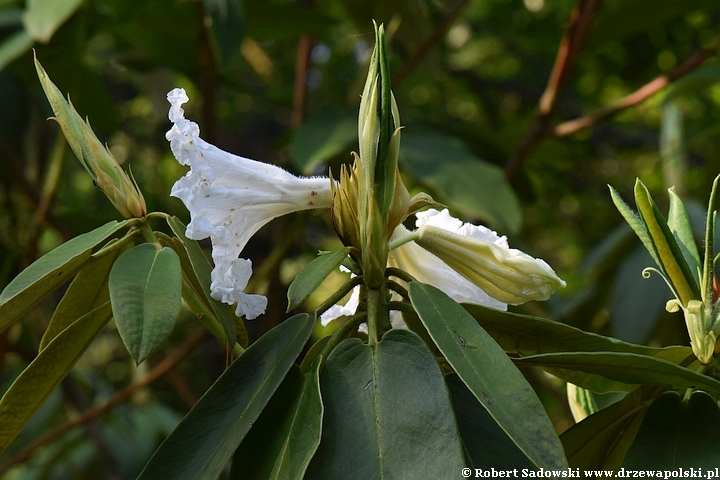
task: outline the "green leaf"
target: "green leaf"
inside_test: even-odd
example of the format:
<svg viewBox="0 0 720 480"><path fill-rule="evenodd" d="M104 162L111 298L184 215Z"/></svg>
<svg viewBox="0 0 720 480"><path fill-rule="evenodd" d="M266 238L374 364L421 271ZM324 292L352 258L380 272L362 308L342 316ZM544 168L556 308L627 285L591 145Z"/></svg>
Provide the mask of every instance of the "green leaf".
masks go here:
<svg viewBox="0 0 720 480"><path fill-rule="evenodd" d="M464 465L462 450L448 392L438 364L421 339L411 332L403 330L392 330L385 335L380 343L372 347L355 338L346 339L337 346L328 357L321 375L320 383L325 410L321 443L308 471L307 478L319 479L432 478L447 478L449 472L460 472Z"/></svg>
<svg viewBox="0 0 720 480"><path fill-rule="evenodd" d="M678 363L693 353L689 347L676 347L656 348L624 342L616 339L581 330L566 324L543 318L501 311L472 304L461 305L507 353L526 356L543 353L596 351L615 352L625 352L651 356L661 356L666 359L677 359Z"/></svg>
<svg viewBox="0 0 720 480"><path fill-rule="evenodd" d="M526 468L534 470L534 465L512 441L456 374L450 374L445 377L448 388L451 394L454 409L469 466L473 468L506 470L516 468Z"/></svg>
<svg viewBox="0 0 720 480"><path fill-rule="evenodd" d="M627 455L624 467L635 470L662 470L682 468L705 469L712 472L720 463L720 410L716 401L705 392L695 391L686 402L675 392L667 392L656 399L648 409L643 420L634 442Z"/></svg>
<svg viewBox="0 0 720 480"><path fill-rule="evenodd" d="M320 163L325 162L344 152L349 157L349 150L353 144L357 142L357 109L337 108L327 108L318 111L308 118L293 135L290 145L290 151L293 164L306 175L311 175Z"/></svg>
<svg viewBox="0 0 720 480"><path fill-rule="evenodd" d="M544 368L556 368L577 370L602 376L628 384L639 384L672 386L682 388L702 388L714 391L720 391L720 381L661 358L622 352L559 352L561 353L542 354L514 359L516 365L525 366L540 366Z"/></svg>
<svg viewBox="0 0 720 480"><path fill-rule="evenodd" d="M518 232L522 222L522 216L519 202L502 169L475 156L460 139L427 129L420 132L403 132L403 140L401 146L401 157L414 175L423 183L433 189L433 195L438 201L451 207L466 216L482 218L498 228L510 232Z"/></svg>
<svg viewBox="0 0 720 480"><path fill-rule="evenodd" d="M108 277L113 264L118 256L122 253L123 249L117 249L97 258L91 258L83 267L72 282L58 305L40 342L39 350L41 351L62 331L82 316L109 301Z"/></svg>
<svg viewBox="0 0 720 480"><path fill-rule="evenodd" d="M352 247L346 247L341 249L321 255L314 259L303 268L292 282L288 289L287 295L288 299L288 306L287 311L293 310L306 301L309 297L331 273L339 267L351 251Z"/></svg>
<svg viewBox="0 0 720 480"><path fill-rule="evenodd" d="M34 262L7 285L0 295L0 332L6 328L40 301L48 294L73 277L85 262L90 258L93 248L126 225L126 222L112 221L94 230L80 235L59 246Z"/></svg>
<svg viewBox="0 0 720 480"><path fill-rule="evenodd" d="M21 56L31 48L34 42L25 30L20 30L3 39L2 43L0 45L0 71L8 65Z"/></svg>
<svg viewBox="0 0 720 480"><path fill-rule="evenodd" d="M161 249L152 244L146 243L137 246L123 253L114 264L110 274L108 283L114 316L121 338L132 357L139 364L157 350L165 341L172 331L181 308L182 282L179 256L167 246Z"/></svg>
<svg viewBox="0 0 720 480"><path fill-rule="evenodd" d="M414 282L409 285L410 300L435 343L462 380L512 440L536 466L550 469L565 468L567 464L558 438L554 428L535 392L497 343L492 338L462 307L437 288Z"/></svg>
<svg viewBox="0 0 720 480"><path fill-rule="evenodd" d="M83 0L28 0L26 10L22 19L25 29L30 36L36 41L43 43L48 43L54 33L77 9L83 2Z"/></svg>
<svg viewBox="0 0 720 480"><path fill-rule="evenodd" d="M658 255L653 241L646 225L638 213L632 210L630 206L622 199L620 195L612 186L608 185L611 195L612 200L620 213L641 241L658 266L662 268L662 264Z"/></svg>
<svg viewBox="0 0 720 480"><path fill-rule="evenodd" d="M67 374L93 339L111 317L111 309L109 301L79 319L56 336L38 355L15 381L0 400L0 452L4 450L17 435Z"/></svg>
<svg viewBox="0 0 720 480"><path fill-rule="evenodd" d="M238 337L247 339L247 332L242 321L237 324L240 328L236 330L236 323L230 307L210 297L210 282L212 266L208 258L195 240L189 239L185 236L186 227L177 217L171 216L166 219L176 238L170 245L176 252L180 258L183 275L186 277L196 296L202 301L209 311L213 312L216 320L222 327L228 342L233 345ZM243 347L247 346L246 341ZM201 314L204 312L195 312Z"/></svg>
<svg viewBox="0 0 720 480"><path fill-rule="evenodd" d="M231 479L257 480L278 479L296 479L301 480L320 442L323 410L319 380L320 361L316 360L308 373L304 374L294 365L237 450L233 458Z"/></svg>
<svg viewBox="0 0 720 480"><path fill-rule="evenodd" d="M224 469L228 461L280 384L304 346L314 326L315 317L304 313L293 316L271 330L250 346L218 379L194 406L169 437L163 442L140 475L138 480L151 480L216 479Z"/></svg>
<svg viewBox="0 0 720 480"><path fill-rule="evenodd" d="M641 424L644 414L652 399L663 391L657 387L644 386L634 390L621 400L584 419L564 432L560 437L566 452L569 463L572 468L579 468L583 470L600 469L616 470L620 468L627 452L630 447Z"/></svg>
<svg viewBox="0 0 720 480"><path fill-rule="evenodd" d="M210 16L209 21L204 22L205 27L212 46L216 62L222 70L232 63L239 53L244 34L245 24L242 1L238 0L203 0L204 9Z"/></svg>

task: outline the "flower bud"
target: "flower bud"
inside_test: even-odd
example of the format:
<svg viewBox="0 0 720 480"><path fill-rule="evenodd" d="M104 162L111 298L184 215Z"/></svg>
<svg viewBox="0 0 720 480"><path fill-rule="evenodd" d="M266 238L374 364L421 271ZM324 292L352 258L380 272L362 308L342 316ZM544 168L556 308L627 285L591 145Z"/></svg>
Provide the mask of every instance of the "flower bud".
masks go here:
<svg viewBox="0 0 720 480"><path fill-rule="evenodd" d="M35 59L36 69L43 88L55 114L54 118L60 126L73 151L93 180L102 190L118 211L125 219L145 217L147 211L145 200L134 179L130 178L120 167L113 155L96 137L89 124L80 117L71 102L65 100L59 90L49 78L39 62Z"/></svg>
<svg viewBox="0 0 720 480"><path fill-rule="evenodd" d="M547 263L540 259L536 259L518 250L470 236L464 236L444 229L429 225L423 225L418 228L416 243L435 255L468 280L479 287L492 297L502 302L510 304L519 304L532 300L547 300L556 289L565 286L565 282L561 280Z"/></svg>

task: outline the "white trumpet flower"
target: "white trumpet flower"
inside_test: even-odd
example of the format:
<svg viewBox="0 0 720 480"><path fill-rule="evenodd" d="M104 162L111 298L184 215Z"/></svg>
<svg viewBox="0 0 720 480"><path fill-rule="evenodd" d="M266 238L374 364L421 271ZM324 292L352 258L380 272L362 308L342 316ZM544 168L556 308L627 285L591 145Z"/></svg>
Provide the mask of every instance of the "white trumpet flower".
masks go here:
<svg viewBox="0 0 720 480"><path fill-rule="evenodd" d="M547 263L508 246L507 239L484 227L462 222L450 216L447 211L428 210L417 214L417 231L412 234L415 243L433 254L473 284L479 287L491 297L501 302L516 305L532 300L547 300L554 291L566 285L555 273Z"/></svg>
<svg viewBox="0 0 720 480"><path fill-rule="evenodd" d="M171 194L184 202L191 215L186 234L189 238L197 240L210 237L212 244L212 255L215 265L212 274L211 297L229 304L237 303L236 314L252 319L264 313L268 300L262 296L243 293L251 274L251 261L239 257L250 238L262 227L273 219L292 212L316 208L329 208L331 204L331 181L328 177L300 178L276 166L233 155L206 142L199 137L199 128L197 124L184 118L182 104L189 101L184 89L176 88L166 95L170 104L169 118L173 125L166 135L174 155L179 163L190 166L190 171L173 185Z"/></svg>

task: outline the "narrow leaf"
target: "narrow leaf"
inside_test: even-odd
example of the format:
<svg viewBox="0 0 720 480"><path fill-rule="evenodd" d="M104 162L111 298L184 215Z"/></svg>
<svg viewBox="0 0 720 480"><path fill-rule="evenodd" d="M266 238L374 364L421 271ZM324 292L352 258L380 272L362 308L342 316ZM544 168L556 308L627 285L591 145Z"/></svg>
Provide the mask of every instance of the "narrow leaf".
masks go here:
<svg viewBox="0 0 720 480"><path fill-rule="evenodd" d="M711 473L720 463L720 410L716 401L705 392L695 391L685 403L677 392L667 392L656 399L648 409L634 442L628 453L624 466L629 469L640 470L663 470L683 468L704 469Z"/></svg>
<svg viewBox="0 0 720 480"><path fill-rule="evenodd" d="M452 399L454 409L468 462L471 468L506 470L517 468L526 468L534 470L533 464L507 435L467 387L456 374L450 374L445 377Z"/></svg>
<svg viewBox="0 0 720 480"><path fill-rule="evenodd" d="M4 450L19 433L74 365L90 343L111 317L111 309L109 301L79 319L56 336L38 355L8 389L0 401L0 452Z"/></svg>
<svg viewBox="0 0 720 480"><path fill-rule="evenodd" d="M617 470L621 466L626 453L630 447L641 424L644 415L652 399L662 392L662 388L645 386L634 390L621 400L584 419L564 432L560 437L566 452L569 463L572 468L579 468L583 470L600 469L606 469Z"/></svg>
<svg viewBox="0 0 720 480"><path fill-rule="evenodd" d="M319 380L319 371L321 362L317 360L310 371L304 374L294 365L234 455L231 478L244 480L291 479L301 480L320 442L323 410Z"/></svg>
<svg viewBox="0 0 720 480"><path fill-rule="evenodd" d="M77 275L68 288L57 307L41 340L39 350L43 350L57 335L83 315L109 301L108 278L112 265L121 251L117 250L97 258L91 258Z"/></svg>
<svg viewBox="0 0 720 480"><path fill-rule="evenodd" d="M614 352L625 352L651 356L661 356L666 359L676 359L678 363L692 354L692 350L688 347L673 346L673 347L658 348L624 342L614 338L583 331L572 326L548 319L493 309L471 304L461 305L507 353L527 356L541 353L597 351Z"/></svg>
<svg viewBox="0 0 720 480"><path fill-rule="evenodd" d="M169 437L163 442L140 475L138 480L183 480L216 479L224 469L228 461L282 381L308 339L315 323L315 318L306 314L297 314L271 330L250 346L218 379L194 406Z"/></svg>
<svg viewBox="0 0 720 480"><path fill-rule="evenodd" d="M182 285L180 261L176 253L172 249L165 247L159 250L155 245L146 243L137 246L123 253L114 264L109 277L109 288L115 320L121 337L133 359L139 364L158 349L165 341L172 331L181 307Z"/></svg>
<svg viewBox="0 0 720 480"><path fill-rule="evenodd" d="M22 19L25 29L33 39L42 43L48 43L50 39L55 32L75 11L82 4L82 0L28 0L26 10Z"/></svg>
<svg viewBox="0 0 720 480"><path fill-rule="evenodd" d="M326 361L320 381L325 410L321 443L307 473L307 478L320 479L433 478L447 478L448 472L460 472L464 465L462 450L448 392L438 364L421 339L411 332L403 330L390 330L374 348L356 338L346 339L335 348Z"/></svg>
<svg viewBox="0 0 720 480"><path fill-rule="evenodd" d="M90 258L93 248L123 227L127 222L112 221L92 231L78 236L59 246L34 262L7 285L0 295L0 332L6 328L40 301L48 294L73 277L85 262Z"/></svg>
<svg viewBox="0 0 720 480"><path fill-rule="evenodd" d="M236 323L239 328L236 332L236 324L231 308L214 299L210 295L210 282L212 266L208 258L195 240L189 239L185 236L186 226L176 217L172 216L166 219L176 238L170 245L180 257L183 274L188 280L196 295L214 315L216 320L222 327L228 342L233 345L238 337L247 339L247 332L242 322ZM243 347L247 346L246 341Z"/></svg>
<svg viewBox="0 0 720 480"><path fill-rule="evenodd" d="M661 358L622 352L560 352L562 353L542 354L514 359L515 365L526 366L532 365L544 367L577 370L603 376L618 381L629 384L663 385L684 388L702 388L714 391L720 391L720 381Z"/></svg>
<svg viewBox="0 0 720 480"><path fill-rule="evenodd" d="M287 292L288 302L288 306L287 311L293 310L306 301L309 297L331 273L339 267L350 252L351 247L347 247L325 254L323 254L314 259L303 268L290 285Z"/></svg>
<svg viewBox="0 0 720 480"><path fill-rule="evenodd" d="M461 306L441 291L431 286L414 282L409 285L410 300L435 343L462 380L512 440L536 466L550 469L567 467L562 447L550 419L532 388L500 347Z"/></svg>
<svg viewBox="0 0 720 480"><path fill-rule="evenodd" d="M639 238L658 266L663 267L659 257L654 243L646 225L640 216L622 199L620 195L612 186L608 185L612 199L616 207L626 221Z"/></svg>

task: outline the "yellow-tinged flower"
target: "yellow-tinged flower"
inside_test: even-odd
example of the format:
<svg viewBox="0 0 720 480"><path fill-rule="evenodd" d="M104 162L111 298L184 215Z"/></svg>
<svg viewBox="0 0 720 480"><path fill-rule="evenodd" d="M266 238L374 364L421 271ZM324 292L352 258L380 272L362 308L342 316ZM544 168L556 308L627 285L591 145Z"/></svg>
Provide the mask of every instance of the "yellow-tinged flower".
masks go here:
<svg viewBox="0 0 720 480"><path fill-rule="evenodd" d="M509 304L519 304L532 300L547 300L554 291L566 285L546 262L532 257L518 250L509 248L507 239L484 227L462 222L450 216L447 210L439 211L431 209L417 214L415 243L434 255L470 282L498 301Z"/></svg>
<svg viewBox="0 0 720 480"><path fill-rule="evenodd" d="M199 138L199 125L184 118L184 112L181 105L189 100L183 89L175 89L168 93L168 100L171 104L169 118L174 124L166 135L174 155L181 164L190 166L190 171L173 186L171 195L181 199L191 213L191 221L188 225L186 235L194 240L210 237L213 245L212 254L215 265L211 277L211 296L228 304L237 303L236 314L251 319L264 313L268 300L260 295L251 295L243 292L251 275L251 261L238 258L250 238L263 226L275 218L293 212L316 208L328 208L331 204L331 180L326 177L305 178L297 177L276 166L237 156L221 150Z"/></svg>

